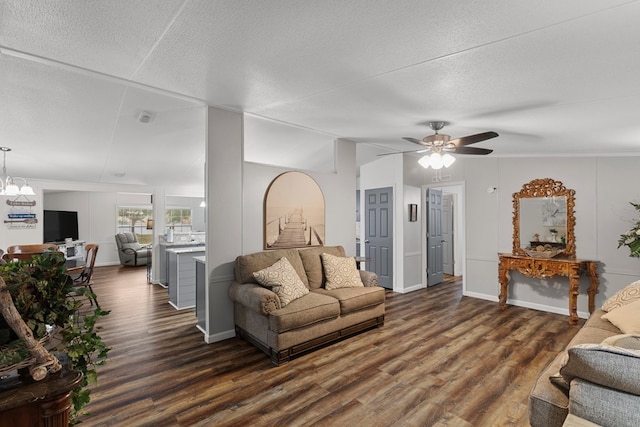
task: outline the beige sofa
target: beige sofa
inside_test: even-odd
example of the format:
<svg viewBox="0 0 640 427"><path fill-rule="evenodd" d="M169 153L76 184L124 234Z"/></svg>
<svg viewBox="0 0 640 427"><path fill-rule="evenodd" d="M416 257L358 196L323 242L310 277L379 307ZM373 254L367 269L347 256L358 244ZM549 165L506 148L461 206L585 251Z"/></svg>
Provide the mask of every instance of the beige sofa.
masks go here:
<svg viewBox="0 0 640 427"><path fill-rule="evenodd" d="M234 305L234 319L237 334L255 345L269 355L275 365L286 363L294 356L354 334L384 324L385 304L385 289L378 286L378 279L374 272L359 271L363 286L325 290L325 277L321 255L325 253L339 257L346 256L342 246L295 249L279 249L238 256L235 263L235 278L230 287L230 295ZM287 259L310 292L282 307L280 299L273 291L258 284L252 273L271 266L283 257Z"/></svg>
<svg viewBox="0 0 640 427"><path fill-rule="evenodd" d="M604 426L640 426L640 354L638 350L640 343L640 338L618 336L624 333L608 320L601 318L606 312L601 309L594 312L566 347L538 377L529 396L529 420L532 427L547 427L562 426L568 414Z"/></svg>

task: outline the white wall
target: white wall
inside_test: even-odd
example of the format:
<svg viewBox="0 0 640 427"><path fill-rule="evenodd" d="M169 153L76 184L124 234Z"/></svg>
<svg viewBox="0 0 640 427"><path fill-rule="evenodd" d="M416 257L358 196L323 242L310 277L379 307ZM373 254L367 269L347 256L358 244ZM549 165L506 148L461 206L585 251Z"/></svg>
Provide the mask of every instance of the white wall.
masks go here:
<svg viewBox="0 0 640 427"><path fill-rule="evenodd" d="M412 289L411 283L406 287L405 278L404 231L406 214L404 191L405 184L404 157L400 155L391 155L382 157L370 163L360 166L360 186L361 238L364 239L366 235L365 231L366 219L365 200L366 190L389 187L393 188L393 237L393 290L397 292L405 292ZM361 247L361 255L364 255L364 247Z"/></svg>
<svg viewBox="0 0 640 427"><path fill-rule="evenodd" d="M639 157L532 158L489 158L465 159L466 205L466 294L490 300L497 301L499 289L497 277L498 261L497 252L512 252L512 194L520 190L523 184L537 178L553 178L576 191L575 218L576 254L579 258L599 261L600 287L595 306L600 306L604 300L629 283L640 278L640 260L629 257L626 248L617 249L618 236L629 228L634 212L628 201L640 201L640 189L637 185L636 171ZM509 292L510 303L561 313L568 313L568 280L559 276L546 280L532 279L513 273ZM579 314L585 318L588 314L586 291L589 282L583 278L578 303ZM488 186L497 186L497 192L489 195L486 190Z"/></svg>
<svg viewBox="0 0 640 427"><path fill-rule="evenodd" d="M422 273L423 257L423 252L421 247L422 241L422 237L425 232L422 219L423 210L423 206L420 187L410 186L405 185L403 188L403 204L402 208L403 212L402 216L395 220L401 220L403 231L403 285L402 287L404 292L424 288ZM409 204L416 204L418 207L418 220L414 222L409 221Z"/></svg>
<svg viewBox="0 0 640 427"><path fill-rule="evenodd" d="M89 243L94 243L99 245L96 261L96 265L113 265L118 264L118 256L114 238L115 231L117 227L116 219L117 199L117 193L72 191L68 192L45 193L43 199L43 208L49 210L62 210L78 212L78 223L79 239ZM147 203L150 197L147 195Z"/></svg>
<svg viewBox="0 0 640 427"><path fill-rule="evenodd" d="M445 188L441 182L433 180L433 170L427 170L418 164L419 157L405 154L404 156L392 155L382 157L370 163L361 166L359 182L361 193L361 212L364 212L364 190L386 187L394 187L394 291L404 293L426 287L426 279L424 274L426 270L425 245L425 226L423 193L427 187ZM458 197L457 202L461 206L462 182L464 175L464 159L460 159L451 167L444 170L447 182L454 180L455 185L447 190ZM462 243L465 240L461 237L456 248L456 274L462 274L464 265ZM410 223L408 216L408 206L411 202L417 204L419 221ZM456 216L456 231L464 232L464 215ZM363 214L361 224L361 232L364 237L365 219Z"/></svg>
<svg viewBox="0 0 640 427"><path fill-rule="evenodd" d="M323 193L325 200L325 246L331 246L340 245L344 247L347 254L355 257L356 239L354 226L356 217L354 207L356 189L355 143L345 140L338 140L335 145L337 162L336 166L337 172L329 173L302 171L314 179ZM264 219L263 204L266 191L269 185L277 175L292 169L287 169L254 163L245 162L244 166L243 211L243 253L246 254L263 250L263 227Z"/></svg>
<svg viewBox="0 0 640 427"><path fill-rule="evenodd" d="M596 306L630 282L640 279L640 260L629 257L627 248L617 248L617 240L631 225L636 213L629 201L640 202L640 189L637 184L636 170L639 157L523 158L473 157L459 157L452 167L441 171L441 181L435 180L435 172L417 166L417 157L405 155L403 164L401 156L387 156L361 167L360 190L390 186L394 187L394 196L402 201L396 209L394 229L395 240L394 249L401 247L403 252L394 257L394 273L400 269L403 275L394 286L394 290L402 292L415 289L417 263L412 262L413 254L418 250L412 235L419 228L406 220L406 206L416 200L416 186L444 188L459 181L464 187L464 200L459 201L464 210L464 223L457 226L464 229L464 259L457 259L456 267L464 266L464 295L497 301L499 290L497 275L499 252L512 253L513 213L512 195L520 190L523 184L537 178L552 178L563 182L565 186L576 190L576 245L578 258L599 261L600 286L596 301ZM524 277L516 272L512 274L510 289L510 303L564 314L568 314L568 279L561 277L541 280ZM578 305L579 314L584 318L588 315L586 292L588 280L583 277ZM487 192L488 187L498 187L495 193ZM361 228L364 233L364 218Z"/></svg>

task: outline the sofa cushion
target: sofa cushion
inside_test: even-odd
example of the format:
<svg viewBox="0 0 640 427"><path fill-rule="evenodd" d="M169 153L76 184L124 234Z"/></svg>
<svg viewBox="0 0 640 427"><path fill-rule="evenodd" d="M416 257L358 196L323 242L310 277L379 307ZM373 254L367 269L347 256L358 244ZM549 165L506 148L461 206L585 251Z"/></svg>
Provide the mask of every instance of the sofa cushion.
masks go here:
<svg viewBox="0 0 640 427"><path fill-rule="evenodd" d="M588 381L576 378L571 384L569 409L570 413L581 418L586 419L598 426L613 426L617 427L628 426L640 426L640 412L638 409L638 397L621 391L599 386Z"/></svg>
<svg viewBox="0 0 640 427"><path fill-rule="evenodd" d="M235 263L235 278L238 283L258 283L254 277L253 273L268 267L272 265L280 259L286 257L289 262L293 267L303 283L308 287L308 282L303 265L297 250L293 249L278 249L280 250L266 251L246 255L238 256Z"/></svg>
<svg viewBox="0 0 640 427"><path fill-rule="evenodd" d="M279 333L306 326L322 321L339 317L340 311L340 303L334 298L314 292L310 293L300 298L293 301L287 306L272 312L269 316L269 327L274 333Z"/></svg>
<svg viewBox="0 0 640 427"><path fill-rule="evenodd" d="M342 315L362 309L384 303L385 299L385 290L381 287L349 287L345 288L342 288L330 290L324 289L319 289L312 291L336 298L340 304L340 311Z"/></svg>
<svg viewBox="0 0 640 427"><path fill-rule="evenodd" d="M640 299L640 280L634 282L622 289L605 301L605 302L602 306L602 310L606 311L610 311L629 303Z"/></svg>
<svg viewBox="0 0 640 427"><path fill-rule="evenodd" d="M141 249L141 245L139 243L135 242L133 243L126 243L122 244L121 248L124 249L131 249L135 251Z"/></svg>
<svg viewBox="0 0 640 427"><path fill-rule="evenodd" d="M282 308L294 300L299 298L309 293L308 288L303 284L295 270L285 256L271 266L253 273L256 280L262 285L270 288L279 298Z"/></svg>
<svg viewBox="0 0 640 427"><path fill-rule="evenodd" d="M640 299L635 301L614 309L602 316L602 319L605 319L609 321L624 333L628 334L635 333L640 334Z"/></svg>
<svg viewBox="0 0 640 427"><path fill-rule="evenodd" d="M322 260L323 268L326 279L325 288L329 290L334 289L352 287L364 287L360 275L359 271L356 267L355 259L350 257L338 257L324 252L321 256Z"/></svg>
<svg viewBox="0 0 640 427"><path fill-rule="evenodd" d="M561 366L560 373L570 385L573 379L578 378L613 389L624 391L631 394L640 395L640 351L606 344L583 344L568 348L565 366Z"/></svg>
<svg viewBox="0 0 640 427"><path fill-rule="evenodd" d="M330 247L315 247L300 249L299 254L303 264L308 280L308 285L310 289L315 289L322 288L325 283L325 279L321 257L321 253L327 253L335 256L342 257L346 256L343 246L332 246Z"/></svg>

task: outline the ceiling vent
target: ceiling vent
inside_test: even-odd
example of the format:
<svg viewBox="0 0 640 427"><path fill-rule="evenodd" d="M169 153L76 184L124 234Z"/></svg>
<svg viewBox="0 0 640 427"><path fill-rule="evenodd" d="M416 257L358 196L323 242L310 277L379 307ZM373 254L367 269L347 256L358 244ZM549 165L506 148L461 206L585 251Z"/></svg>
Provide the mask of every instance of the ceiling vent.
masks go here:
<svg viewBox="0 0 640 427"><path fill-rule="evenodd" d="M154 118L155 117L155 113L147 111L141 111L138 116L138 121L142 123L147 123L151 122Z"/></svg>

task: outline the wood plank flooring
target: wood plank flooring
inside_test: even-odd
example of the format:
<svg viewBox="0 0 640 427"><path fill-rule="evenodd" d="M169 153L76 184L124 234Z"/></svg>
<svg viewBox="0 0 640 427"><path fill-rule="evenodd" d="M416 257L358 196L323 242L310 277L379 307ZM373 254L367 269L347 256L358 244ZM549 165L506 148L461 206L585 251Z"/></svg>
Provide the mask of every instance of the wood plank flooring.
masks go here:
<svg viewBox="0 0 640 427"><path fill-rule="evenodd" d="M112 348L108 363L99 369L99 384L93 388L92 401L85 408L92 415L81 418L85 426L485 426L528 426L527 396L538 373L568 342L579 329L568 325L566 316L515 307L502 312L495 303L462 296L461 283L455 278L431 288L406 294L387 293L386 325L298 358L280 367L274 367L267 356L243 340L235 338L212 344L205 344L192 310L177 311L168 304L167 290L157 285L147 285L145 268L98 267L94 274L96 291L101 307L112 312L100 322L102 336Z"/></svg>

